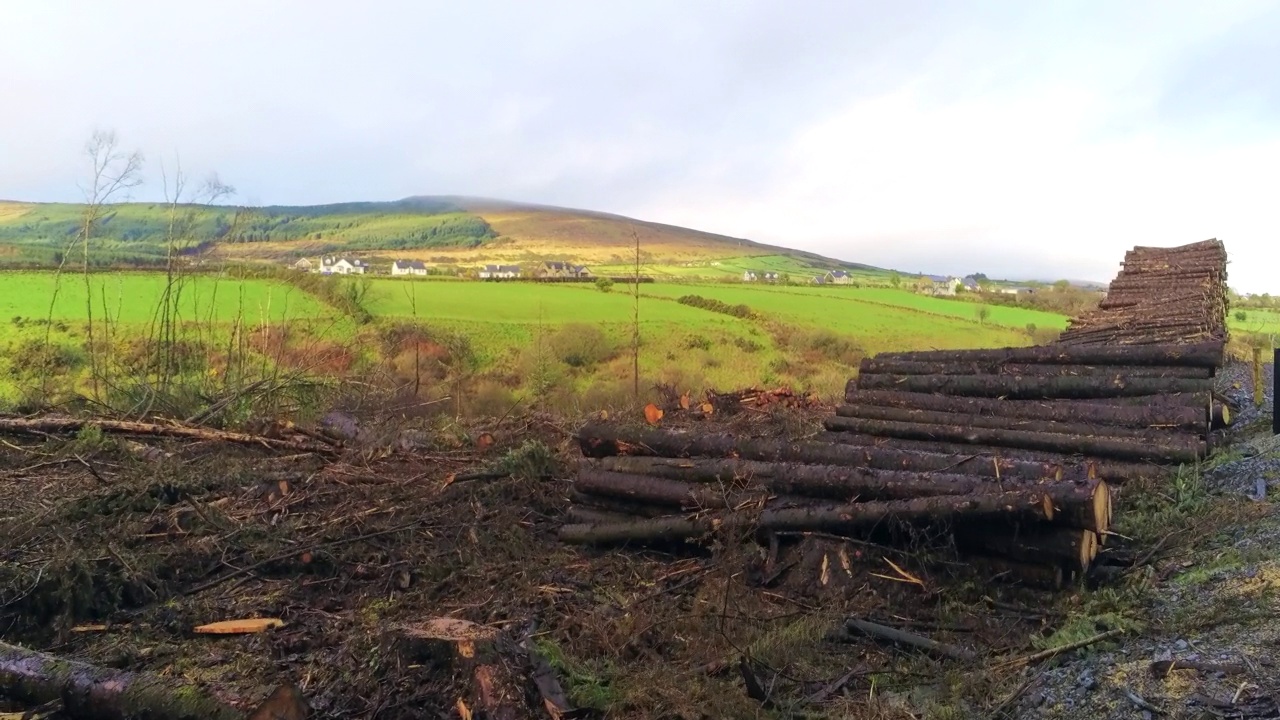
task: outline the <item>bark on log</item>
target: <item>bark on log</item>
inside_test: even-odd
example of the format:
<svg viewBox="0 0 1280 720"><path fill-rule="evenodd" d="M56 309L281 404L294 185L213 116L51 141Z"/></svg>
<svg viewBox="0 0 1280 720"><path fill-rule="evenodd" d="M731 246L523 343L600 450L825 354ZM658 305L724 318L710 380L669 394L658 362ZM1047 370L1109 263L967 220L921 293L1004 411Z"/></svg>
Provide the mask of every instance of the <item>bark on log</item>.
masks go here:
<svg viewBox="0 0 1280 720"><path fill-rule="evenodd" d="M1122 375L1078 377L1029 377L978 375L868 375L857 378L857 389L885 390L1010 399L1099 398L1157 395L1176 393L1202 393L1211 391L1210 381L1190 379L1127 378Z"/></svg>
<svg viewBox="0 0 1280 720"><path fill-rule="evenodd" d="M86 420L62 416L47 416L32 418L0 417L0 433L16 433L29 434L77 432L87 426L97 427L105 432L128 434L187 438L211 441L261 445L302 451L321 452L335 452L333 446L302 438L280 439L234 432L195 427L115 420Z"/></svg>
<svg viewBox="0 0 1280 720"><path fill-rule="evenodd" d="M738 486L745 482L756 483L772 492L833 500L853 501L905 499L938 495L960 495L995 491L1028 483L1049 481L1013 481L996 485L994 479L960 474L935 472L923 473L827 465L811 465L791 463L772 463L734 459L680 459L624 456L603 459L579 472L580 481L598 469L612 473L658 477L687 482L716 483Z"/></svg>
<svg viewBox="0 0 1280 720"><path fill-rule="evenodd" d="M1164 477L1169 471L1168 467L1150 463L1129 462L1083 455L951 442L880 437L863 433L827 431L814 436L815 441L861 447L890 448L913 452L940 454L958 459L947 471L955 473L992 475L993 458L1056 465L1063 468L1063 478L1096 477L1113 483L1120 484L1146 478ZM1008 476L1002 470L999 476L1003 479Z"/></svg>
<svg viewBox="0 0 1280 720"><path fill-rule="evenodd" d="M159 676L98 667L82 662L57 658L47 654L0 642L0 695L35 704L41 704L60 699L67 713L73 717L91 720L131 720L138 717L156 720L244 720L244 713L229 707L189 687L177 686Z"/></svg>
<svg viewBox="0 0 1280 720"><path fill-rule="evenodd" d="M1208 430L1209 395L1203 396L1201 409L1179 405L1160 404L1152 405L1108 405L1093 401L1058 400L1050 401L1011 401L994 398L957 397L922 393L913 393L888 390L859 390L855 387L846 392L845 400L850 405L863 405L914 410L960 413L1061 422L1087 422L1091 424L1136 428L1153 427L1203 432ZM841 408L837 414L845 415Z"/></svg>
<svg viewBox="0 0 1280 720"><path fill-rule="evenodd" d="M1074 475L1059 464L1024 461L1000 458L970 463L967 457L897 450L883 447L860 447L817 442L791 443L773 439L741 438L722 433L708 434L682 432L650 428L626 428L598 423L583 427L577 435L584 456L597 458L615 455L656 455L666 457L728 457L771 462L789 462L918 471L945 471L996 477L1019 478L1028 480L1051 479L1073 479L1084 475L1084 468L1077 468Z"/></svg>
<svg viewBox="0 0 1280 720"><path fill-rule="evenodd" d="M597 509L592 507L574 504L569 506L565 513L565 517L568 524L593 524L627 522L635 519L639 516Z"/></svg>
<svg viewBox="0 0 1280 720"><path fill-rule="evenodd" d="M1093 424L1079 421L1067 422L1036 420L976 414L954 413L881 407L864 405L847 405L837 408L836 414L840 417L868 420L962 426L977 428L1015 430L1043 433L1073 435L1095 435L1160 442L1171 433L1167 428L1157 430Z"/></svg>
<svg viewBox="0 0 1280 720"><path fill-rule="evenodd" d="M1208 454L1204 440L1188 435L1170 435L1160 441L1036 432L970 427L959 425L940 425L830 417L823 421L828 430L861 433L879 436L988 445L1084 455L1130 461L1151 461L1173 463L1194 462Z"/></svg>
<svg viewBox="0 0 1280 720"><path fill-rule="evenodd" d="M1060 514L1068 523L1084 514L1094 515L1088 522L1096 526L1105 522L1106 507L1099 504L1099 490L1105 498L1106 484L1099 484L1084 490L1074 486L1049 486L992 494L929 497L907 500L845 504L824 504L793 508L768 509L758 513L730 512L694 517L661 518L605 525L565 525L559 530L562 541L577 544L613 544L634 541L675 541L699 537L724 526L784 531L821 531L839 533L873 526L890 521L919 522L1053 521Z"/></svg>
<svg viewBox="0 0 1280 720"><path fill-rule="evenodd" d="M1096 365L1141 365L1218 367L1223 364L1225 347L1222 342L1210 341L1188 345L1154 345L1138 347L1106 347L1050 345L986 350L959 350L923 351L879 354L877 358L886 359L944 362L1009 362Z"/></svg>
<svg viewBox="0 0 1280 720"><path fill-rule="evenodd" d="M1052 377L1057 376L1103 376L1120 374L1130 377L1202 379L1212 377L1213 368L1176 366L1137 366L972 362L938 362L884 359L878 356L864 359L860 364L859 375L885 374L896 375L980 375L985 374Z"/></svg>
<svg viewBox="0 0 1280 720"><path fill-rule="evenodd" d="M1060 590L1064 585L1067 576L1061 565L1023 563L1003 558L977 555L968 557L969 563L989 580L1015 583L1048 590Z"/></svg>
<svg viewBox="0 0 1280 720"><path fill-rule="evenodd" d="M571 502L579 506L602 512L624 515L634 518L648 518L659 517L670 513L670 509L636 502L630 502L573 491L569 494Z"/></svg>
<svg viewBox="0 0 1280 720"><path fill-rule="evenodd" d="M1015 532L1002 531L994 532L976 528L965 529L956 532L957 546L963 551L1005 557L1016 561L1042 565L1061 563L1074 570L1087 570L1099 552L1098 535L1090 530L1064 528L1047 530L1022 530Z"/></svg>
<svg viewBox="0 0 1280 720"><path fill-rule="evenodd" d="M771 507L811 503L813 499L791 496L771 497L769 492L762 490L726 490L666 478L599 470L583 469L574 482L574 488L577 492L589 495L683 509L731 509L749 505L764 507L766 503Z"/></svg>
<svg viewBox="0 0 1280 720"><path fill-rule="evenodd" d="M949 644L940 642L912 633L870 622L851 618L845 621L845 632L852 634L862 634L876 639L917 648L932 654L968 662L976 661L978 655L970 650Z"/></svg>

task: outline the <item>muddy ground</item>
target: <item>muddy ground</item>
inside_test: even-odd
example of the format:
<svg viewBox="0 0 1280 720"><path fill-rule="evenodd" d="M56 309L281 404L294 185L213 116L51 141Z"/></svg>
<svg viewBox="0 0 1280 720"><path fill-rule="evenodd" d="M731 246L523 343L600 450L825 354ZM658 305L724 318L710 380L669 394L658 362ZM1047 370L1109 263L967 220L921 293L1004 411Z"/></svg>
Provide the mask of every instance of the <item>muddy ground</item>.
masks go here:
<svg viewBox="0 0 1280 720"><path fill-rule="evenodd" d="M565 546L555 538L578 460L571 422L533 415L469 427L359 418L379 428L338 453L294 453L223 443L101 435L0 438L0 634L4 641L103 666L155 673L248 709L284 681L298 685L317 718L458 718L458 700L472 697L472 675L457 666L428 663L403 648L404 629L441 617L461 618L501 631L500 663L516 680L520 717L550 717L532 673L540 662L550 664L579 717L638 718L810 717L815 718L1119 717L1276 717L1272 659L1280 639L1274 619L1280 525L1273 510L1280 459L1261 412L1251 412L1237 426L1238 441L1202 468L1189 468L1158 486L1123 489L1117 537L1103 558L1107 571L1056 594L1004 585L973 571L933 535L898 536L892 545L816 537L786 538L775 563L751 536L657 549L592 550ZM977 662L949 660L836 632L848 616L873 620L977 652ZM710 420L663 419L798 437L816 431L829 408L752 410ZM253 634L212 637L192 632L201 623L249 617L280 618L285 626ZM1176 671L1154 679L1149 664L1162 658L1245 665L1240 673ZM1113 630L1120 637L1047 660L1024 663L1031 654ZM1244 398L1249 374L1231 370L1223 388ZM1271 490L1257 497L1258 476Z"/></svg>

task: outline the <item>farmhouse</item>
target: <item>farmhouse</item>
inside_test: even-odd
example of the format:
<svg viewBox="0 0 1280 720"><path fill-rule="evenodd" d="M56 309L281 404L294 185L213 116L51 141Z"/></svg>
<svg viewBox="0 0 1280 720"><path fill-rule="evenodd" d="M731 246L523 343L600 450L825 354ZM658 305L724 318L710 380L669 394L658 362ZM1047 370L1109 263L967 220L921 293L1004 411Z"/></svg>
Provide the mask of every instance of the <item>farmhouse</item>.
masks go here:
<svg viewBox="0 0 1280 720"><path fill-rule="evenodd" d="M752 282L762 280L768 282L775 282L779 280L779 274L775 272L745 270L743 274L743 282Z"/></svg>
<svg viewBox="0 0 1280 720"><path fill-rule="evenodd" d="M327 257L322 259L320 270L321 274L364 274L369 266L362 260L343 257Z"/></svg>
<svg viewBox="0 0 1280 720"><path fill-rule="evenodd" d="M291 267L296 270L303 272L312 272L315 268L315 263L311 260L307 258L302 258L292 263Z"/></svg>
<svg viewBox="0 0 1280 720"><path fill-rule="evenodd" d="M812 278L812 282L815 284L826 284L829 282L826 275L819 275Z"/></svg>
<svg viewBox="0 0 1280 720"><path fill-rule="evenodd" d="M1019 296L1033 294L1035 293L1035 289L1031 287L1001 287L998 292L1002 294Z"/></svg>
<svg viewBox="0 0 1280 720"><path fill-rule="evenodd" d="M398 260L393 262L391 269L392 276L419 275L424 276L428 274L427 267L423 262L414 260Z"/></svg>
<svg viewBox="0 0 1280 720"><path fill-rule="evenodd" d="M839 270L833 270L825 274L826 283L846 285L852 283L852 277L847 271Z"/></svg>
<svg viewBox="0 0 1280 720"><path fill-rule="evenodd" d="M584 266L575 265L562 261L545 261L535 271L535 277L544 278L591 278L591 272Z"/></svg>
<svg viewBox="0 0 1280 720"><path fill-rule="evenodd" d="M487 265L480 270L478 276L482 279L504 279L517 278L521 276L521 268L517 265Z"/></svg>

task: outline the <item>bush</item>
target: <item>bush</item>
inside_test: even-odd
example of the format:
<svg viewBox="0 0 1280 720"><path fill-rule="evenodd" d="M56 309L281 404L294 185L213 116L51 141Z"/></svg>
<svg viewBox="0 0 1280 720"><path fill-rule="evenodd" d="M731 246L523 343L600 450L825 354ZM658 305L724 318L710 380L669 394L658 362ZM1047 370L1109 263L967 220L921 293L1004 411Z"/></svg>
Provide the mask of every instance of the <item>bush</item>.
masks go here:
<svg viewBox="0 0 1280 720"><path fill-rule="evenodd" d="M744 304L731 305L722 301L695 295L686 295L678 298L677 302L685 305L746 319L752 319L757 317L750 307Z"/></svg>
<svg viewBox="0 0 1280 720"><path fill-rule="evenodd" d="M613 288L614 282L611 278L604 277L596 279L595 284L598 290L604 293L609 293Z"/></svg>
<svg viewBox="0 0 1280 720"><path fill-rule="evenodd" d="M548 343L555 357L571 368L588 368L612 358L615 351L610 339L599 327L583 323L571 323L564 326L548 337Z"/></svg>
<svg viewBox="0 0 1280 720"><path fill-rule="evenodd" d="M1234 317L1237 321L1242 322L1246 322L1248 318L1247 311L1239 310L1234 313Z"/></svg>
<svg viewBox="0 0 1280 720"><path fill-rule="evenodd" d="M751 339L738 337L734 339L733 344L740 350L746 353L756 353L763 349L764 346L757 342Z"/></svg>

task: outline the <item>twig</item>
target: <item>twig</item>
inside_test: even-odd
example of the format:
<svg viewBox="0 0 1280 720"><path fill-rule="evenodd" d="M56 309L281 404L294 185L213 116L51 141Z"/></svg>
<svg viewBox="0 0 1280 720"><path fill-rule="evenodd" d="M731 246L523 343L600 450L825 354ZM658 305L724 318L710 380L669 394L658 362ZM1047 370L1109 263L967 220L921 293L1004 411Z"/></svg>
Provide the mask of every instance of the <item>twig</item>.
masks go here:
<svg viewBox="0 0 1280 720"><path fill-rule="evenodd" d="M1168 714L1166 711L1150 703L1143 698L1127 688L1125 688L1124 693L1127 699L1137 707L1155 714Z"/></svg>
<svg viewBox="0 0 1280 720"><path fill-rule="evenodd" d="M185 596L193 595L218 585L233 578L249 574L255 570L271 563L291 558L306 552L313 552L397 532L415 527L421 524L421 519L392 528L349 538L342 539L299 548L288 552L279 554L196 586L180 593Z"/></svg>
<svg viewBox="0 0 1280 720"><path fill-rule="evenodd" d="M95 467L79 455L75 455L74 459L82 465L89 471L91 475L101 483L108 486L112 484L111 482L107 480L99 473Z"/></svg>
<svg viewBox="0 0 1280 720"><path fill-rule="evenodd" d="M839 691L855 676L863 674L856 669L851 669L846 673L811 695L805 700L809 704L820 704Z"/></svg>
<svg viewBox="0 0 1280 720"><path fill-rule="evenodd" d="M1035 682L1039 680L1043 675L1043 673L1037 673L1029 678L1021 684L994 709L991 714L991 718L1001 718Z"/></svg>
<svg viewBox="0 0 1280 720"><path fill-rule="evenodd" d="M1105 632L1080 641L1038 652L1031 655L997 664L996 667L1013 667L1033 664L1069 652L1079 649L1122 635L1124 631L1120 629Z"/></svg>

